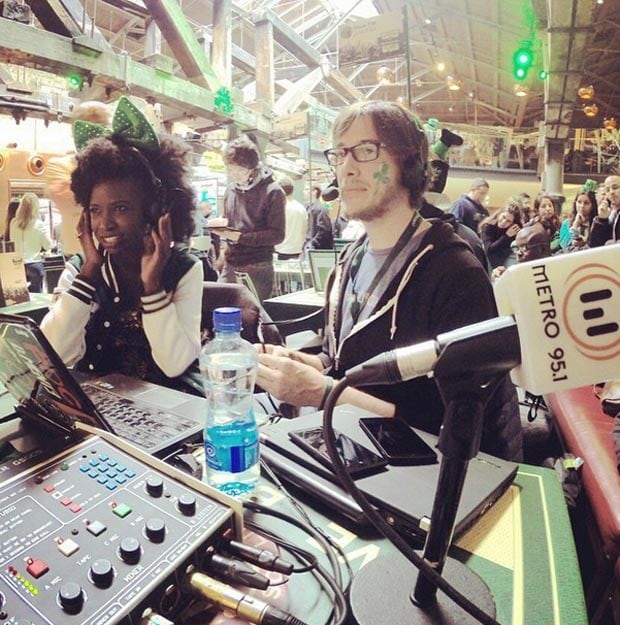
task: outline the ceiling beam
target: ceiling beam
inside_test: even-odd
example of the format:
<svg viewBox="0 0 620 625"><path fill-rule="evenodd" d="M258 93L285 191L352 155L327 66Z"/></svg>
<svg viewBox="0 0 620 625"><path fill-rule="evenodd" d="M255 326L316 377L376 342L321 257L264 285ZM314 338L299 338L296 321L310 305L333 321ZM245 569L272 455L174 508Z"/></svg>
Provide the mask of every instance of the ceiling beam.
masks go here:
<svg viewBox="0 0 620 625"><path fill-rule="evenodd" d="M206 88L179 77L173 76L134 60L126 54L116 54L105 52L96 57L81 54L73 49L72 40L64 37L9 20L0 19L0 61L43 70L59 75L65 75L73 71L80 73L85 78L103 84L110 93L119 92L144 98L151 97L163 105L168 106L188 117L205 117L219 123L234 123L243 128L254 128L266 132L271 131L271 120L235 101L233 118L223 114L214 107L214 93Z"/></svg>
<svg viewBox="0 0 620 625"><path fill-rule="evenodd" d="M189 81L199 86L207 88L215 92L221 85L211 65L210 61L198 41L180 6L176 0L144 0L144 2Z"/></svg>

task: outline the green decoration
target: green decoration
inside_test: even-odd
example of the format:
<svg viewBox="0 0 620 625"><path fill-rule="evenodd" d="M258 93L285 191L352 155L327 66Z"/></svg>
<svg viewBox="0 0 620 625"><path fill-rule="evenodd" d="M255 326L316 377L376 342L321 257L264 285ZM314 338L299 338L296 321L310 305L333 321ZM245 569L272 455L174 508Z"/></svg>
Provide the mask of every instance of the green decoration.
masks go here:
<svg viewBox="0 0 620 625"><path fill-rule="evenodd" d="M225 114L230 115L233 113L234 106L231 100L231 96L230 92L226 87L222 86L216 92L214 101L214 105L217 110Z"/></svg>
<svg viewBox="0 0 620 625"><path fill-rule="evenodd" d="M80 120L76 120L73 124L73 137L77 150L83 149L90 140L97 137L108 136L115 134L122 136L129 144L139 149L155 150L159 148L159 140L153 127L141 111L125 96L120 96L113 118L111 128L91 122Z"/></svg>

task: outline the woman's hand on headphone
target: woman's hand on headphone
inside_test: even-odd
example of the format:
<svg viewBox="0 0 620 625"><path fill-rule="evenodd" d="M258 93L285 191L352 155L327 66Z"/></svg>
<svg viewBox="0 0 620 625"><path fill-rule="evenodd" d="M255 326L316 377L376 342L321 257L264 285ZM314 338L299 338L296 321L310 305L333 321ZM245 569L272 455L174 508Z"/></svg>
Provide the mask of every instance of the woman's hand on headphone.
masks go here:
<svg viewBox="0 0 620 625"><path fill-rule="evenodd" d="M84 208L81 213L77 228L76 234L83 250L85 258L85 261L81 269L80 273L88 279L95 280L100 277L103 258L98 250L93 237L92 225L90 212Z"/></svg>
<svg viewBox="0 0 620 625"><path fill-rule="evenodd" d="M141 261L141 278L143 285L143 294L148 295L156 293L162 290L163 286L162 282L163 270L170 257L173 240L170 214L166 213L159 218L156 228L152 228L145 236L144 246L144 250Z"/></svg>

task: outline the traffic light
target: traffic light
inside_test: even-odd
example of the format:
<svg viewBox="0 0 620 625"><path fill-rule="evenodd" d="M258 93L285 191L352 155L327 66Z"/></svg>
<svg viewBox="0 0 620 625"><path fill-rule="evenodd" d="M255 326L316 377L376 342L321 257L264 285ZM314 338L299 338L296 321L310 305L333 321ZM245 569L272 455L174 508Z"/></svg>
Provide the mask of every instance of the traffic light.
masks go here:
<svg viewBox="0 0 620 625"><path fill-rule="evenodd" d="M513 76L520 81L525 79L530 68L532 66L533 60L532 44L528 41L524 41L516 51L513 56Z"/></svg>

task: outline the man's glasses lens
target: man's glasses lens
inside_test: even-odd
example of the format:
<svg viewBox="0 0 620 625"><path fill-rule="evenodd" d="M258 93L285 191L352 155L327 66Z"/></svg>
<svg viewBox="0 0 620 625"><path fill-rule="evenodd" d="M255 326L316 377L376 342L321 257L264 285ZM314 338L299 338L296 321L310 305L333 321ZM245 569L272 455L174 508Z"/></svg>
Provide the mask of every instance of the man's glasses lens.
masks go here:
<svg viewBox="0 0 620 625"><path fill-rule="evenodd" d="M367 141L348 148L334 148L326 150L324 153L330 165L341 165L348 153L351 153L354 159L358 162L368 162L378 159L380 147L384 146L379 142L373 142Z"/></svg>

